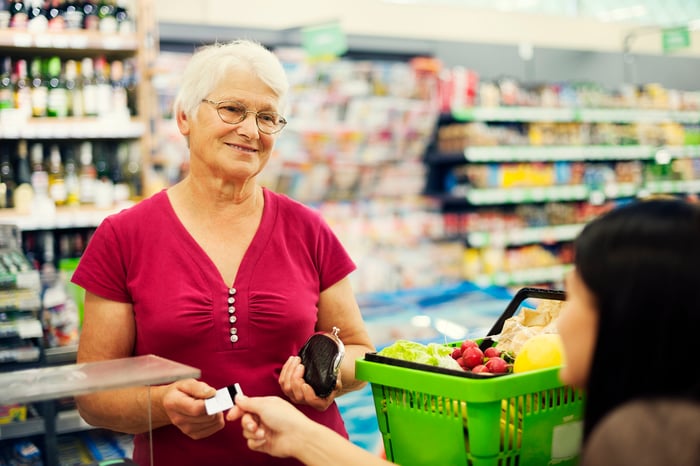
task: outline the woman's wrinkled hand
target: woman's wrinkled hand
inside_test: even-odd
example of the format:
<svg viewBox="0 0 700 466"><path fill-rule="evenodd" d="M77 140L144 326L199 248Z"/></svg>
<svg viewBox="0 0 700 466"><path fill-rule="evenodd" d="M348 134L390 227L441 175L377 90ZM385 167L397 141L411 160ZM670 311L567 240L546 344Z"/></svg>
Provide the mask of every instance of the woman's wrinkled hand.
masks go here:
<svg viewBox="0 0 700 466"><path fill-rule="evenodd" d="M185 434L193 439L201 439L209 436L222 429L225 424L223 412L211 415L207 414L204 400L215 395L217 390L203 382L192 379L184 379L171 384L164 395L162 401L163 408L173 424Z"/></svg>
<svg viewBox="0 0 700 466"><path fill-rule="evenodd" d="M287 361L282 368L279 379L279 383L283 392L293 403L308 405L319 411L325 411L332 403L342 388L340 373L338 375L335 389L327 398L321 398L316 395L312 387L304 381L303 377L304 373L304 367L301 363L301 358L297 356L291 356Z"/></svg>

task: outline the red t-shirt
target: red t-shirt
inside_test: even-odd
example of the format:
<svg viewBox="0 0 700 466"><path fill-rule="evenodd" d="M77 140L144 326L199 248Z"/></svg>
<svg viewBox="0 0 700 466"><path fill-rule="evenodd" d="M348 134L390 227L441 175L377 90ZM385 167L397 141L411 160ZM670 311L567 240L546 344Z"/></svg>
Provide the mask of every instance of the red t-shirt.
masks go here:
<svg viewBox="0 0 700 466"><path fill-rule="evenodd" d="M237 382L248 396L283 395L277 382L281 368L290 355L295 354L315 329L319 293L345 277L355 269L355 265L335 235L317 212L283 195L264 189L264 209L260 226L243 258L234 283L225 283L214 264L177 218L164 190L130 208L105 219L96 230L72 278L74 283L99 296L115 301L132 303L136 322L135 355L153 354L198 368L202 371L201 380L218 389ZM205 439L193 441L171 425L153 431L154 460L156 465L291 465L299 462L274 458L248 449L240 430L240 422L228 423L223 430ZM336 404L323 413L305 406L299 406L309 417L348 437ZM140 465L149 465L148 434L136 436L134 459Z"/></svg>

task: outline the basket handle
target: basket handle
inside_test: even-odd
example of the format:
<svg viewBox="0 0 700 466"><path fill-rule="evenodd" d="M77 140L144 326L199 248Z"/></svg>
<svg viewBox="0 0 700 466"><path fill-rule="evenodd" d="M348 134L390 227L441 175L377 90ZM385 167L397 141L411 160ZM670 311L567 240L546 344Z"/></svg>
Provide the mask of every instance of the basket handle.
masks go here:
<svg viewBox="0 0 700 466"><path fill-rule="evenodd" d="M491 346L493 341L489 336L497 335L501 333L506 320L513 316L520 307L523 301L529 298L535 298L557 300L564 301L566 298L565 292L561 290L555 290L528 287L519 289L504 311L494 324L480 345L482 351Z"/></svg>

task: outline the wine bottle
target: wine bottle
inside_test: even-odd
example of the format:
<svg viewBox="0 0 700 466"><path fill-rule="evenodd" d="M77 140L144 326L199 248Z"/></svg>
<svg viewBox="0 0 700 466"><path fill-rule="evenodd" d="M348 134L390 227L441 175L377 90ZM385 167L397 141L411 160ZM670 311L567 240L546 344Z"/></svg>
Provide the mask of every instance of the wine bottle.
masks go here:
<svg viewBox="0 0 700 466"><path fill-rule="evenodd" d="M57 206L63 205L66 203L67 195L65 180L64 169L59 146L55 143L51 145L49 156L48 171L48 191L51 198Z"/></svg>
<svg viewBox="0 0 700 466"><path fill-rule="evenodd" d="M32 59L30 67L31 89L32 117L45 117L47 113L48 88L47 83L44 77L42 59L38 57Z"/></svg>
<svg viewBox="0 0 700 466"><path fill-rule="evenodd" d="M27 118L32 115L31 84L28 77L28 67L26 59L20 59L16 61L15 68L15 74L16 78L13 84L13 90L14 108L18 110L22 116Z"/></svg>
<svg viewBox="0 0 700 466"><path fill-rule="evenodd" d="M74 60L70 59L65 62L64 72L67 104L68 115L75 117L82 117L84 114L83 104L84 106L82 90L78 80L78 63Z"/></svg>
<svg viewBox="0 0 700 466"><path fill-rule="evenodd" d="M122 60L115 60L111 63L110 70L110 80L112 88L112 104L111 106L115 114L124 115L128 117L130 113L129 111L125 77L124 72L124 66Z"/></svg>
<svg viewBox="0 0 700 466"><path fill-rule="evenodd" d="M93 58L87 57L81 61L81 81L83 104L82 108L85 116L96 116L98 112L98 105L97 88L94 75Z"/></svg>
<svg viewBox="0 0 700 466"><path fill-rule="evenodd" d="M29 162L27 141L23 139L18 141L17 151L16 188L13 195L13 203L17 212L21 214L26 214L30 213L33 199L33 189L31 185L31 170Z"/></svg>
<svg viewBox="0 0 700 466"><path fill-rule="evenodd" d="M12 62L10 57L3 57L0 61L0 110L13 108L14 106L12 81L11 77L12 71Z"/></svg>
<svg viewBox="0 0 700 466"><path fill-rule="evenodd" d="M48 30L48 12L44 7L45 3L44 0L27 0L27 29L35 33L40 33Z"/></svg>
<svg viewBox="0 0 700 466"><path fill-rule="evenodd" d="M101 0L98 5L99 30L103 33L108 34L115 34L118 30L117 20L115 16L115 6L113 1L107 0Z"/></svg>
<svg viewBox="0 0 700 466"><path fill-rule="evenodd" d="M99 56L94 59L94 72L96 87L97 109L97 114L101 116L110 114L112 111L112 87L109 78L109 65L106 60L105 56Z"/></svg>
<svg viewBox="0 0 700 466"><path fill-rule="evenodd" d="M10 153L9 144L2 144L0 147L0 208L9 208L13 207L13 200L15 185L14 172L10 158Z"/></svg>
<svg viewBox="0 0 700 466"><path fill-rule="evenodd" d="M66 0L64 6L64 10L65 26L67 30L77 30L82 29L83 25L83 20L84 14L78 2L74 0Z"/></svg>
<svg viewBox="0 0 700 466"><path fill-rule="evenodd" d="M48 27L50 31L54 32L58 32L66 30L65 20L62 9L61 0L47 0L47 7Z"/></svg>
<svg viewBox="0 0 700 466"><path fill-rule="evenodd" d="M10 5L10 28L15 29L26 29L28 22L28 8L23 0L13 0Z"/></svg>
<svg viewBox="0 0 700 466"><path fill-rule="evenodd" d="M96 2L93 0L84 0L82 9L83 13L83 29L90 31L97 31L99 27L99 21Z"/></svg>
<svg viewBox="0 0 700 466"><path fill-rule="evenodd" d="M62 67L60 58L56 55L48 59L47 68L48 85L47 98L47 116L52 117L64 117L68 116L68 98L65 80L62 74Z"/></svg>
<svg viewBox="0 0 700 466"><path fill-rule="evenodd" d="M78 175L78 169L75 157L73 145L70 145L66 147L64 154L65 155L64 172L65 174L64 179L66 195L66 200L65 204L69 206L79 205L80 201L80 183Z"/></svg>
<svg viewBox="0 0 700 466"><path fill-rule="evenodd" d="M93 155L92 142L88 141L84 141L80 147L80 159L79 182L79 186L80 204L90 204L94 203L95 197L95 187L97 176L96 170L93 161Z"/></svg>

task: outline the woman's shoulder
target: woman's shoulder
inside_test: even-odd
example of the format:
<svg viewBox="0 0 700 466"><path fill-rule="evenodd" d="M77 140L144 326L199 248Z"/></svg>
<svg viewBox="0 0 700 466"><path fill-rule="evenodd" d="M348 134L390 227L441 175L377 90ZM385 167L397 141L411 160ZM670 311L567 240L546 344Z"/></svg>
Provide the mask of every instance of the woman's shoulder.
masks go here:
<svg viewBox="0 0 700 466"><path fill-rule="evenodd" d="M304 219L315 218L321 219L321 215L319 211L310 206L292 198L285 194L275 192L271 190L265 189L266 197L266 202L270 202L274 204L279 213L287 217L296 218L300 217Z"/></svg>
<svg viewBox="0 0 700 466"><path fill-rule="evenodd" d="M149 218L153 215L154 211L163 211L164 206L164 202L167 202L167 195L165 190L156 193L136 203L110 215L106 218L112 222L123 223L128 223L134 219L145 218Z"/></svg>
<svg viewBox="0 0 700 466"><path fill-rule="evenodd" d="M599 466L625 464L633 464L638 466L668 464L679 466L697 466L700 462L700 403L688 400L674 399L660 399L656 400L637 400L624 404L603 418L590 435L583 452L581 466Z"/></svg>

